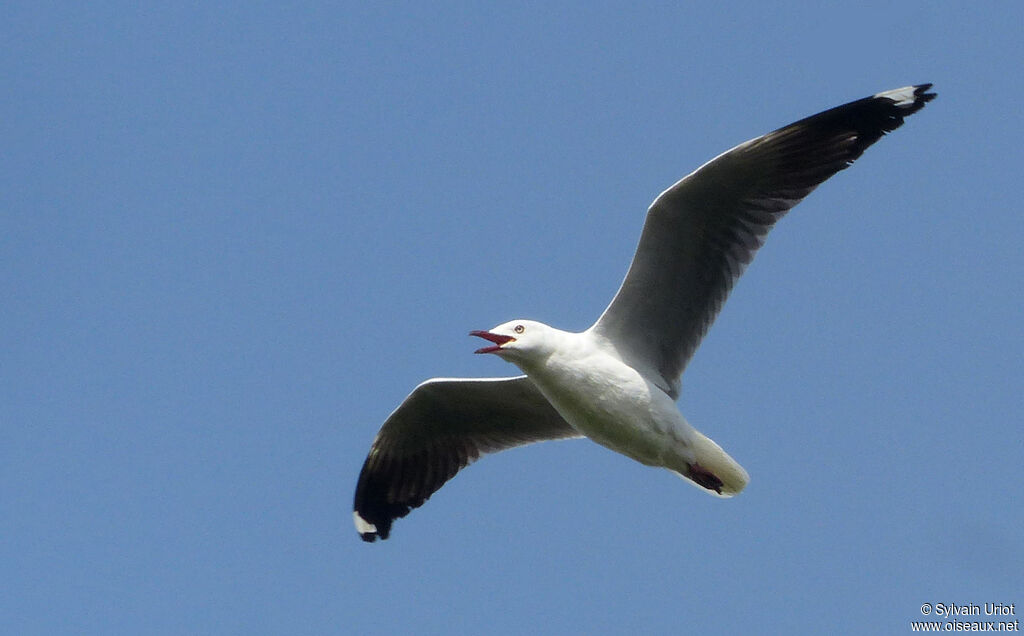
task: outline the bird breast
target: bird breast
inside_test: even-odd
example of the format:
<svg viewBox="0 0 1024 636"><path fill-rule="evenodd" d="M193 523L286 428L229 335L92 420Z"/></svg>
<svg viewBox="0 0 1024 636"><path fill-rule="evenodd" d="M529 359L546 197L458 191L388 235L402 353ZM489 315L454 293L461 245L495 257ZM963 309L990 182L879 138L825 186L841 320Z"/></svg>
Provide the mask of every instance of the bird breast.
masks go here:
<svg viewBox="0 0 1024 636"><path fill-rule="evenodd" d="M648 465L665 465L666 453L677 455L680 450L689 447L691 428L676 408L673 400L634 369L617 358L597 350L585 356L550 356L540 367L523 369L563 418L578 431L598 443Z"/></svg>

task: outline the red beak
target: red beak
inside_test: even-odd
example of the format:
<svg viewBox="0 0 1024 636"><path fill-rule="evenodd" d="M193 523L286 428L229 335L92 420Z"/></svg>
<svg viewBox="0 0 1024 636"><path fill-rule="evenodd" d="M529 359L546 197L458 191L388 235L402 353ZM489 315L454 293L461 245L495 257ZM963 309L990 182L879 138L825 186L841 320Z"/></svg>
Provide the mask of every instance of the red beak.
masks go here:
<svg viewBox="0 0 1024 636"><path fill-rule="evenodd" d="M489 341L495 344L495 346L483 347L473 352L479 354L486 353L493 353L499 351L502 345L515 340L514 337L496 334L485 331L475 330L477 331L471 331L469 335L479 337Z"/></svg>

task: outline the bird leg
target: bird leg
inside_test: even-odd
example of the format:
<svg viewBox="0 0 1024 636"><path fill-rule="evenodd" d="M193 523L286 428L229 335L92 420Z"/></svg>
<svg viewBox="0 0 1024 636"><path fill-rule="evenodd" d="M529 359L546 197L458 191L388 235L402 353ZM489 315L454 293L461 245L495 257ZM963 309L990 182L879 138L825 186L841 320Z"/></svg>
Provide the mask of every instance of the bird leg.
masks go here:
<svg viewBox="0 0 1024 636"><path fill-rule="evenodd" d="M707 489L712 490L721 495L721 487L723 484L722 480L698 463L689 464L689 472L688 477L701 486Z"/></svg>

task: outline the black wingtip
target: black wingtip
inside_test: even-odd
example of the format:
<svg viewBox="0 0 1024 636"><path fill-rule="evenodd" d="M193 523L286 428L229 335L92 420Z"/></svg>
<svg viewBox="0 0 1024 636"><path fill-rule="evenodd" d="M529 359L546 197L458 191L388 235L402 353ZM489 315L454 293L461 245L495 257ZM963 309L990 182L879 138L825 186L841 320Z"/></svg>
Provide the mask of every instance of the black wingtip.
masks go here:
<svg viewBox="0 0 1024 636"><path fill-rule="evenodd" d="M924 106L924 104L931 101L936 98L937 94L936 92L927 92L932 86L931 82L916 86L915 89L914 94L917 99L915 112Z"/></svg>
<svg viewBox="0 0 1024 636"><path fill-rule="evenodd" d="M385 517L380 517L371 522L367 520L364 512L356 509L354 514L356 529L363 541L370 543L375 542L378 538L385 541L389 536L393 519Z"/></svg>
<svg viewBox="0 0 1024 636"><path fill-rule="evenodd" d="M372 543L378 539L385 540L389 537L393 521L406 515L411 511L412 507L402 503L389 502L386 485L371 468L364 467L357 486L353 509L356 529L363 541Z"/></svg>
<svg viewBox="0 0 1024 636"><path fill-rule="evenodd" d="M814 115L783 128L775 132L806 130L816 130L820 138L825 139L829 131L849 131L855 133L847 146L838 148L843 150L842 164L835 169L840 170L852 164L869 147L885 135L902 126L906 118L921 110L925 104L936 97L936 93L927 91L933 86L930 82L885 91ZM823 181L827 176L818 181Z"/></svg>
<svg viewBox="0 0 1024 636"><path fill-rule="evenodd" d="M915 86L914 95L925 101L930 101L936 97L937 93L927 93L927 91L932 88L933 84L931 83L924 83Z"/></svg>
<svg viewBox="0 0 1024 636"><path fill-rule="evenodd" d="M938 95L933 92L928 92L932 87L933 83L925 83L887 91L874 95L874 99L884 99L897 108L901 118L917 112L928 102L934 99Z"/></svg>
<svg viewBox="0 0 1024 636"><path fill-rule="evenodd" d="M357 485L353 505L353 519L355 528L364 542L375 542L378 538L387 540L393 520L408 513L409 507L401 504L389 503L387 494L388 490L386 482L381 479L379 462L375 461L377 455L371 452L363 466Z"/></svg>
<svg viewBox="0 0 1024 636"><path fill-rule="evenodd" d="M422 504L463 466L476 457L476 451L465 451L464 455L443 465L431 463L427 452L415 453L399 460L378 449L375 443L362 468L356 487L353 505L355 528L365 542L388 539L394 521L407 515Z"/></svg>

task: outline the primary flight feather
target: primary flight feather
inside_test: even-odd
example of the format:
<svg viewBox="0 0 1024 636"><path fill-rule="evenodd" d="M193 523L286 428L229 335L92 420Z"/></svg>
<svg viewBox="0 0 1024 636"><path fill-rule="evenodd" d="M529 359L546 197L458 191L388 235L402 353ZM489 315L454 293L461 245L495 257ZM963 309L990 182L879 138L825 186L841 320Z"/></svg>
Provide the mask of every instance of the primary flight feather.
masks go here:
<svg viewBox="0 0 1024 636"><path fill-rule="evenodd" d="M421 505L458 471L482 455L533 442L583 436L642 463L671 470L712 495L728 498L740 492L748 482L747 472L713 441L689 425L675 406L683 370L720 309L732 287L775 223L817 186L861 156L865 149L936 97L928 83L884 92L825 111L744 143L716 157L660 194L650 206L635 256L619 291L594 325L581 333L565 332L532 320L513 320L486 331L470 332L492 343L475 353L492 353L518 366L525 375L509 378L463 379L434 378L419 385L387 419L371 445L356 486L353 517L357 531L365 541L388 538L393 521Z"/></svg>

